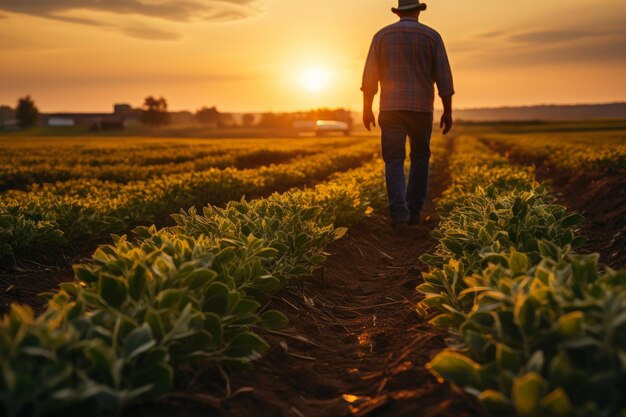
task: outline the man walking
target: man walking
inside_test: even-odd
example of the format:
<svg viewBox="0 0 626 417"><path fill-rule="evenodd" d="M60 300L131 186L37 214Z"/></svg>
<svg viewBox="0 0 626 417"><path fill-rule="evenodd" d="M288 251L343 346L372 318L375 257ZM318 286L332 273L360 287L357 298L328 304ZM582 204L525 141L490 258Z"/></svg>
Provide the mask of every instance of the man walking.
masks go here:
<svg viewBox="0 0 626 417"><path fill-rule="evenodd" d="M418 0L399 0L399 7L391 10L400 17L400 21L384 28L374 36L365 67L362 88L364 100L363 123L368 130L376 126L372 105L380 81L381 90L379 122L382 132L382 154L385 165L389 210L393 227L418 224L421 220L420 213L426 197L429 171L430 143L433 121L434 87L435 82L445 110L440 125L446 135L452 127L452 97L454 93L452 75L443 41L436 31L418 21L420 13L426 9L426 5ZM410 167L408 185L405 185L404 163L405 157L405 144L407 135L410 141Z"/></svg>

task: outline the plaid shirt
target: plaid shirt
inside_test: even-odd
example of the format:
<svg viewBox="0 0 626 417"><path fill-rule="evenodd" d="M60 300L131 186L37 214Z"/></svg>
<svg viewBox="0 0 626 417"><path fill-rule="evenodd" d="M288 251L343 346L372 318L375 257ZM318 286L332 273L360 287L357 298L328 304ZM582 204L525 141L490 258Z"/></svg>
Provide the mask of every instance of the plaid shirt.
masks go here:
<svg viewBox="0 0 626 417"><path fill-rule="evenodd" d="M378 91L378 82L381 86L380 111L405 110L421 112L432 112L434 103L434 84L437 84L440 98L454 95L453 81L450 67L443 40L436 31L412 18L402 18L400 21L384 28L374 36L365 67L361 90L368 95L375 95Z"/></svg>

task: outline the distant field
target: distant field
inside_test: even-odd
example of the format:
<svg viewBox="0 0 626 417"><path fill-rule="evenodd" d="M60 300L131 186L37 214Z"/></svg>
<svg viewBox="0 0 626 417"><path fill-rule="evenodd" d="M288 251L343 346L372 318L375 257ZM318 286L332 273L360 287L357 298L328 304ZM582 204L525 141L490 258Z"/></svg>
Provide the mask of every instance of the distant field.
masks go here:
<svg viewBox="0 0 626 417"><path fill-rule="evenodd" d="M0 235L3 256L29 256L81 242L93 241L109 234L127 231L132 226L162 221L179 210L211 204L222 204L245 196L252 197L322 180L334 173L357 167L372 158L379 148L375 140L363 138L241 139L213 139L110 137L21 137L17 140L7 137L0 138L4 151L0 157L0 212L7 224Z"/></svg>
<svg viewBox="0 0 626 417"><path fill-rule="evenodd" d="M3 149L0 159L0 190L21 189L36 184L82 178L123 182L146 179L167 174L200 171L210 168L248 168L282 162L293 158L315 154L325 150L338 149L356 143L354 138L330 138L319 140L308 138L282 139L223 139L159 138L131 137L73 136L68 137L58 136L0 136L0 145Z"/></svg>

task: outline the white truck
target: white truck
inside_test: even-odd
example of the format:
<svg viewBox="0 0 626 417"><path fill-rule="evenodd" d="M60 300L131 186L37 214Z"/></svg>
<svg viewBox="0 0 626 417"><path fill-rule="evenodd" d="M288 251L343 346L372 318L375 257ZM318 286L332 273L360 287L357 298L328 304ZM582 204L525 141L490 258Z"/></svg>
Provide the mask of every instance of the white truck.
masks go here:
<svg viewBox="0 0 626 417"><path fill-rule="evenodd" d="M311 132L318 136L322 136L327 133L341 133L347 136L350 134L350 131L348 123L340 121L328 120L318 120L316 121L304 120L293 122L293 128L302 133L307 132L307 133Z"/></svg>

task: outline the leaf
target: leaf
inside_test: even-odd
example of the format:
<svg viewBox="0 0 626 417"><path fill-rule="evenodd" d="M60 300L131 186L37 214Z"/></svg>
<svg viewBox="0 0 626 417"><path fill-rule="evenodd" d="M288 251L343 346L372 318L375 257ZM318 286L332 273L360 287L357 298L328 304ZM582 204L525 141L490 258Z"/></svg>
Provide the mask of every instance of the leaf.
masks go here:
<svg viewBox="0 0 626 417"><path fill-rule="evenodd" d="M193 355L208 350L208 348L212 342L212 337L209 332L202 330L176 340L170 348L173 360L179 361L190 355Z"/></svg>
<svg viewBox="0 0 626 417"><path fill-rule="evenodd" d="M546 411L548 415L556 417L565 417L571 415L572 407L570 400L568 396L565 391L561 388L557 388L546 396L541 402L542 408Z"/></svg>
<svg viewBox="0 0 626 417"><path fill-rule="evenodd" d="M498 343L496 346L496 362L500 370L501 371L508 370L515 374L520 369L523 358L522 353L514 350L502 343Z"/></svg>
<svg viewBox="0 0 626 417"><path fill-rule="evenodd" d="M147 279L146 275L147 271L146 267L142 264L137 264L132 270L128 279L128 291L131 298L136 301L139 301L144 291L146 285Z"/></svg>
<svg viewBox="0 0 626 417"><path fill-rule="evenodd" d="M481 392L478 399L482 406L486 408L490 413L497 414L505 414L505 413L510 415L513 407L511 403L505 395L498 391L492 390L486 390Z"/></svg>
<svg viewBox="0 0 626 417"><path fill-rule="evenodd" d="M258 358L262 352L264 352L269 347L265 341L255 334L250 332L245 332L239 334L232 339L224 352L225 356L232 358L250 360Z"/></svg>
<svg viewBox="0 0 626 417"><path fill-rule="evenodd" d="M512 400L517 413L521 417L533 417L537 416L540 403L548 386L547 382L537 373L532 372L524 375L513 380L512 393Z"/></svg>
<svg viewBox="0 0 626 417"><path fill-rule="evenodd" d="M582 224L584 221L584 217L579 214L575 213L567 216L560 221L562 227L565 228L571 228L578 225Z"/></svg>
<svg viewBox="0 0 626 417"><path fill-rule="evenodd" d="M208 284L214 280L218 276L217 272L209 269L203 270L198 270L191 273L186 279L186 283L189 290L194 290Z"/></svg>
<svg viewBox="0 0 626 417"><path fill-rule="evenodd" d="M98 275L91 270L89 266L81 264L76 264L78 265L73 265L74 274L77 280L86 283L92 283L98 281Z"/></svg>
<svg viewBox="0 0 626 417"><path fill-rule="evenodd" d="M449 238L441 239L441 243L449 250L453 253L458 255L462 255L463 253L463 247L457 242L456 241Z"/></svg>
<svg viewBox="0 0 626 417"><path fill-rule="evenodd" d="M271 259L277 257L279 254L278 250L275 249L270 247L266 247L256 252L256 256L263 259Z"/></svg>
<svg viewBox="0 0 626 417"><path fill-rule="evenodd" d="M261 304L249 298L245 298L240 300L236 306L232 311L231 314L235 316L247 316L255 312L261 308Z"/></svg>
<svg viewBox="0 0 626 417"><path fill-rule="evenodd" d="M110 373L114 365L114 358L113 353L110 348L100 345L95 345L92 342L90 347L89 345L85 350L85 354L89 359L93 367L98 370L103 371Z"/></svg>
<svg viewBox="0 0 626 417"><path fill-rule="evenodd" d="M153 335L157 340L161 340L164 336L165 332L164 328L159 312L151 308L146 311L145 317L144 315L144 320L150 327Z"/></svg>
<svg viewBox="0 0 626 417"><path fill-rule="evenodd" d="M205 295L205 302L202 310L209 312L216 313L220 315L226 314L228 303L228 296L230 292L229 288L225 284L221 282L213 282L207 289Z"/></svg>
<svg viewBox="0 0 626 417"><path fill-rule="evenodd" d="M516 301L514 309L514 319L517 325L525 331L528 332L532 330L535 326L537 318L536 313L536 303L533 297L529 295L525 296L519 296Z"/></svg>
<svg viewBox="0 0 626 417"><path fill-rule="evenodd" d="M288 318L282 313L276 310L269 310L261 315L261 321L263 326L270 329L278 329L286 326L289 322Z"/></svg>
<svg viewBox="0 0 626 417"><path fill-rule="evenodd" d="M138 236L139 238L148 239L156 232L156 227L154 226L148 227L144 226L140 226L133 229L132 228L132 233Z"/></svg>
<svg viewBox="0 0 626 417"><path fill-rule="evenodd" d="M176 307L180 303L184 296L185 290L177 289L169 289L159 293L156 298L159 308L169 309Z"/></svg>
<svg viewBox="0 0 626 417"><path fill-rule="evenodd" d="M154 346L156 343L152 335L150 327L146 322L144 324L130 333L125 340L123 349L124 355L127 359L131 359L138 355L147 351Z"/></svg>
<svg viewBox="0 0 626 417"><path fill-rule="evenodd" d="M126 300L127 290L125 283L121 280L110 275L102 274L99 281L99 295L106 303L115 308L120 307L122 303Z"/></svg>
<svg viewBox="0 0 626 417"><path fill-rule="evenodd" d="M445 349L434 357L433 360L426 364L426 368L442 383L445 381L457 384L462 387L472 386L477 380L479 365L466 356L449 349Z"/></svg>
<svg viewBox="0 0 626 417"><path fill-rule="evenodd" d="M223 333L223 329L222 324L220 317L215 314L211 313L207 313L204 320L204 329L211 335L213 343L218 344L222 342Z"/></svg>
<svg viewBox="0 0 626 417"><path fill-rule="evenodd" d="M333 232L333 240L338 240L342 238L347 234L348 230L348 228L344 227L337 227Z"/></svg>
<svg viewBox="0 0 626 417"><path fill-rule="evenodd" d="M437 328L442 329L453 327L456 325L456 321L451 314L445 313L447 314L441 314L435 317L428 322L432 326Z"/></svg>
<svg viewBox="0 0 626 417"><path fill-rule="evenodd" d="M584 318L584 313L580 311L575 311L559 317L557 324L558 329L560 333L568 337L578 335L582 333L582 330Z"/></svg>
<svg viewBox="0 0 626 417"><path fill-rule="evenodd" d="M515 275L524 273L528 270L529 264L528 256L523 253L515 251L511 253L509 260L509 264L510 268Z"/></svg>

